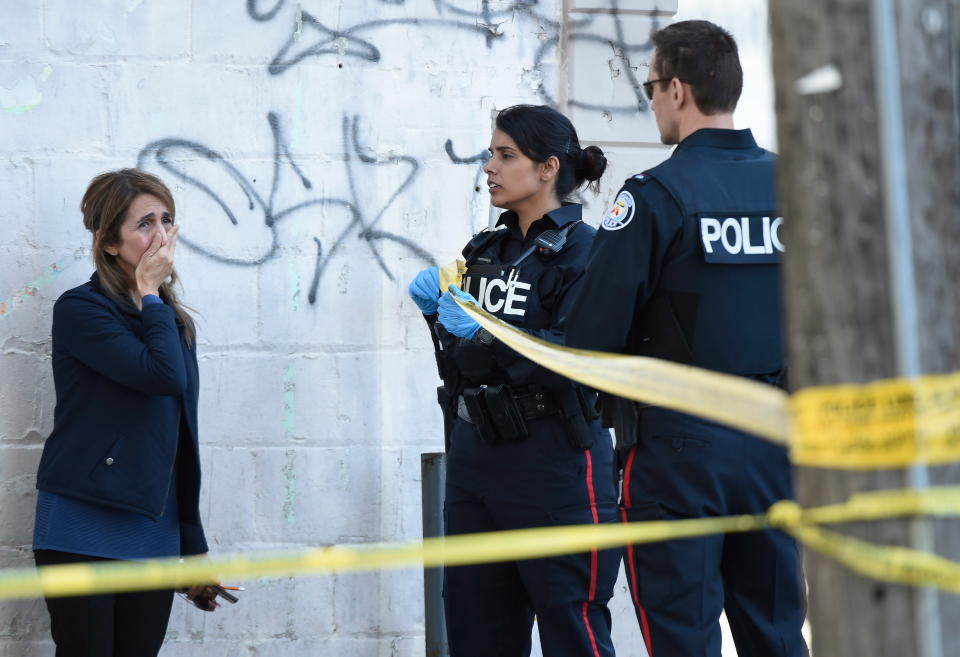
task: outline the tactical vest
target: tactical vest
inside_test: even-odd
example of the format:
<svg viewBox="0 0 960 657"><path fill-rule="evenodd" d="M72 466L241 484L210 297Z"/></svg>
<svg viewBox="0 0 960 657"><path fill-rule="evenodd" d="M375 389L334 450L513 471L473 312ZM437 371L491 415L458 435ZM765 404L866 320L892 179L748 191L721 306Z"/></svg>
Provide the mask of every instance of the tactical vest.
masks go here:
<svg viewBox="0 0 960 657"><path fill-rule="evenodd" d="M463 277L463 289L475 297L482 308L497 317L520 328L532 330L550 329L556 292L563 284L562 277L550 258L535 247L536 242L509 262L502 262L501 254L506 240L510 239L510 231L505 228L480 232L463 251L467 267ZM459 370L473 385L505 382L488 348L459 338L452 346L451 352ZM579 227L579 222L558 231L570 234Z"/></svg>

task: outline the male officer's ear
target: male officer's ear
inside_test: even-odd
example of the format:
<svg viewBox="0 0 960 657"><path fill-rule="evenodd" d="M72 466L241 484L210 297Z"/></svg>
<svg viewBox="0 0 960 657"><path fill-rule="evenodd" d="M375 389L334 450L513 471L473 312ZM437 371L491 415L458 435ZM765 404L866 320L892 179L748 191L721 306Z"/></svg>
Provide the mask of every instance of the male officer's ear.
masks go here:
<svg viewBox="0 0 960 657"><path fill-rule="evenodd" d="M675 109L681 109L687 103L692 102L692 97L690 88L681 82L679 78L674 77L670 82L667 91L670 101Z"/></svg>

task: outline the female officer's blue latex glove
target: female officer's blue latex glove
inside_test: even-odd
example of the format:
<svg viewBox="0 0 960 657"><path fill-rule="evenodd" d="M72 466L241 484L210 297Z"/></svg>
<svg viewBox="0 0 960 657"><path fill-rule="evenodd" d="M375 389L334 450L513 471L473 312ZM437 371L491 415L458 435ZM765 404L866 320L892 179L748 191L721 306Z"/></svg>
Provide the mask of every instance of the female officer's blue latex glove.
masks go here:
<svg viewBox="0 0 960 657"><path fill-rule="evenodd" d="M437 313L438 303L438 299L440 295L438 267L434 266L423 270L417 274L408 287L408 293L424 315L432 315Z"/></svg>
<svg viewBox="0 0 960 657"><path fill-rule="evenodd" d="M472 339L480 327L478 323L466 314L453 298L454 295L461 300L479 306L477 300L471 295L463 291L455 285L451 284L448 292L441 296L438 307L438 321L452 334L462 338Z"/></svg>

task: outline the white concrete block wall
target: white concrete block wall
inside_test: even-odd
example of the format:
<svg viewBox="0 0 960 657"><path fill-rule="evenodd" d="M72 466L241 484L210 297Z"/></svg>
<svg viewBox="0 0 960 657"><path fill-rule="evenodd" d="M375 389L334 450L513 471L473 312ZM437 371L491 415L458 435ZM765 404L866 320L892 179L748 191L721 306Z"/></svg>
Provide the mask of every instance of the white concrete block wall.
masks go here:
<svg viewBox="0 0 960 657"><path fill-rule="evenodd" d="M612 160L599 197L585 195L588 219L595 224L624 178L666 157L631 76L645 78L650 26L668 22L678 3L652 0L359 0L256 0L217 3L188 0L29 0L0 7L0 567L29 566L36 463L52 424L53 396L49 357L50 310L59 293L86 280L93 268L78 205L87 182L101 171L137 164L162 176L174 190L184 246L177 256L186 301L199 313L204 517L213 553L420 537L420 453L443 447L432 348L417 309L406 296L406 282L428 262L446 263L491 216L476 157L488 145L491 111L518 102L556 102L571 115L584 142L600 144ZM405 571L249 582L241 604L210 616L176 600L164 655L417 656L424 654L421 574ZM45 609L39 601L0 602L0 656L53 655ZM614 606L622 655L642 655L622 580Z"/></svg>
<svg viewBox="0 0 960 657"><path fill-rule="evenodd" d="M601 190L598 195L584 194L589 221L596 225L626 179L658 163L669 156L669 149L661 144L654 119L640 83L645 82L653 51L649 36L651 31L670 22L676 10L676 2L662 2L602 0L574 0L566 14L567 32L564 53L565 75L561 77L559 93L583 143L595 144L602 148L608 157L608 169L601 181Z"/></svg>

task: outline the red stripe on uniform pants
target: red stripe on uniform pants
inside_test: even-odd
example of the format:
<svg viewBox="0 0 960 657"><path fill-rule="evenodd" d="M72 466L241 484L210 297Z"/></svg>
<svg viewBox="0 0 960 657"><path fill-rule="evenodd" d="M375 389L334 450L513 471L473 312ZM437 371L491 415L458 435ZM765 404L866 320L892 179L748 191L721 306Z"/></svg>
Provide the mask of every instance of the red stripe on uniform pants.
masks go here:
<svg viewBox="0 0 960 657"><path fill-rule="evenodd" d="M584 602L582 605L582 613L584 622L592 647L594 657L600 657L600 656L595 637L591 626L589 622L588 614L589 602Z"/></svg>
<svg viewBox="0 0 960 657"><path fill-rule="evenodd" d="M627 557L627 568L630 581L630 589L648 656L653 657L652 642L647 615L644 607L639 601L637 590L638 580L632 544L627 543L626 547ZM630 508L631 504L630 490L631 472L637 447L633 447L629 453L624 470L623 483L623 493L624 503L621 513L622 520L625 524L629 522L626 509Z"/></svg>
<svg viewBox="0 0 960 657"><path fill-rule="evenodd" d="M624 508L631 508L630 486L632 466L633 464L636 451L636 445L629 452L623 475L623 488Z"/></svg>
<svg viewBox="0 0 960 657"><path fill-rule="evenodd" d="M590 579L588 599L582 606L582 613L585 626L592 646L594 657L600 657L594 633L590 624L588 612L590 602L595 599L598 565L598 551L594 548L591 553ZM586 460L586 480L588 496L594 524L599 524L599 520L593 481L592 453L588 450L584 452Z"/></svg>
<svg viewBox="0 0 960 657"><path fill-rule="evenodd" d="M645 609L639 601L637 590L637 574L632 545L628 543L626 547L627 555L627 568L630 581L630 588L632 598L640 625L646 648L649 657L653 657L652 644L647 616ZM625 525L628 521L625 509L621 509L622 519Z"/></svg>

